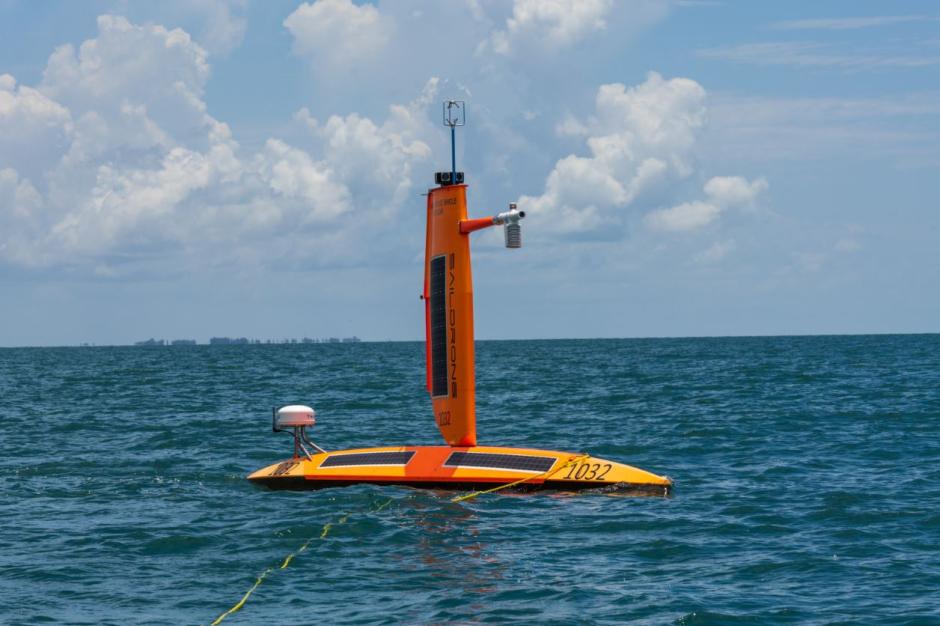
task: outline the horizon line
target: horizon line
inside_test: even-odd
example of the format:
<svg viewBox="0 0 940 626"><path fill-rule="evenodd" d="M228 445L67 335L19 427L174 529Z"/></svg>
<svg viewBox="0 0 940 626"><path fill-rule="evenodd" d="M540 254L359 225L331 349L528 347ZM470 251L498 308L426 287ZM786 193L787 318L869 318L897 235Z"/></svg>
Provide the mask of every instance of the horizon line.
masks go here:
<svg viewBox="0 0 940 626"><path fill-rule="evenodd" d="M585 341L608 340L666 340L689 339L722 339L832 337L910 336L929 335L940 335L940 331L911 331L906 332L816 333L751 334L731 335L727 334L705 335L656 335L634 336L558 337L502 338L476 338L474 342L547 341ZM352 345L364 343L424 343L426 339L367 339L359 338L359 342L294 342L248 343L211 344L208 342L185 345L136 345L132 343L101 343L26 345L2 345L0 349L44 349L77 348L177 348L236 346L240 347L251 346L318 345Z"/></svg>

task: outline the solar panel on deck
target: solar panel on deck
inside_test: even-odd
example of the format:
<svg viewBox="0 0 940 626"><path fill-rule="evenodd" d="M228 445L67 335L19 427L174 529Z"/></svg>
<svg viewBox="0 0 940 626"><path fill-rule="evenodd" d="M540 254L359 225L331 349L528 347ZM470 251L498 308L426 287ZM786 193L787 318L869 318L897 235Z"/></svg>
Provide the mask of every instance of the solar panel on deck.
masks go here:
<svg viewBox="0 0 940 626"><path fill-rule="evenodd" d="M321 463L320 467L359 466L366 465L406 465L416 452L412 451L404 451L402 452L385 452L359 453L336 455L332 455L328 457Z"/></svg>
<svg viewBox="0 0 940 626"><path fill-rule="evenodd" d="M514 470L540 472L547 472L554 464L556 459L552 457L532 456L509 454L462 452L453 452L443 465L451 467L470 467Z"/></svg>
<svg viewBox="0 0 940 626"><path fill-rule="evenodd" d="M446 256L441 255L430 260L429 295L431 354L432 388L431 396L435 397L448 395L447 354L447 333L446 300L445 292L446 286Z"/></svg>

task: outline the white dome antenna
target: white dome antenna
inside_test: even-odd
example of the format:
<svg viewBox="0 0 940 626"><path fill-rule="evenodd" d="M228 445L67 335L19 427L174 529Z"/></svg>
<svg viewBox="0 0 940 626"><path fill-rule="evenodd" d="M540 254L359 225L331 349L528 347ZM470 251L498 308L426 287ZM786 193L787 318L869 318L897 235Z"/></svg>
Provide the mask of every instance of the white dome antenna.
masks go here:
<svg viewBox="0 0 940 626"><path fill-rule="evenodd" d="M272 431L277 432L284 432L291 428L294 441L294 457L299 458L301 450L310 460L312 456L304 445L305 443L321 453L327 452L310 440L307 435L306 429L315 425L316 421L316 413L313 408L305 405L288 405L277 409L276 407L272 408Z"/></svg>

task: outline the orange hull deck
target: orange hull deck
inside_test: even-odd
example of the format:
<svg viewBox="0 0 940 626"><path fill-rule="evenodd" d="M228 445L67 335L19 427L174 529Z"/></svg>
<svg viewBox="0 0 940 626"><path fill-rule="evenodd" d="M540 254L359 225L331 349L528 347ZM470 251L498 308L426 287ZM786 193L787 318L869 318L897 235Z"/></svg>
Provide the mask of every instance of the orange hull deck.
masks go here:
<svg viewBox="0 0 940 626"><path fill-rule="evenodd" d="M673 486L670 479L627 465L578 453L519 448L481 446L465 447L437 446L403 446L351 449L288 459L258 470L248 477L253 483L273 489L308 490L357 484L401 485L421 488L466 490L487 488L525 480L517 486L519 490L555 489L566 491L597 489L646 495L668 496Z"/></svg>

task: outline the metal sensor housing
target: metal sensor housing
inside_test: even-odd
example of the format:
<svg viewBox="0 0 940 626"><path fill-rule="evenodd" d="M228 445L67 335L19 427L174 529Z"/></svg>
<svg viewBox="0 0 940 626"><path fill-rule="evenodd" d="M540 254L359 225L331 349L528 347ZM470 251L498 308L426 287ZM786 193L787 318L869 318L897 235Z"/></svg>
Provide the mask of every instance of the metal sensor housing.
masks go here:
<svg viewBox="0 0 940 626"><path fill-rule="evenodd" d="M525 217L525 211L518 211L516 203L510 203L510 210L506 212L500 213L494 217L493 222L498 225L504 225L504 239L506 248L522 248L522 237L520 220Z"/></svg>

